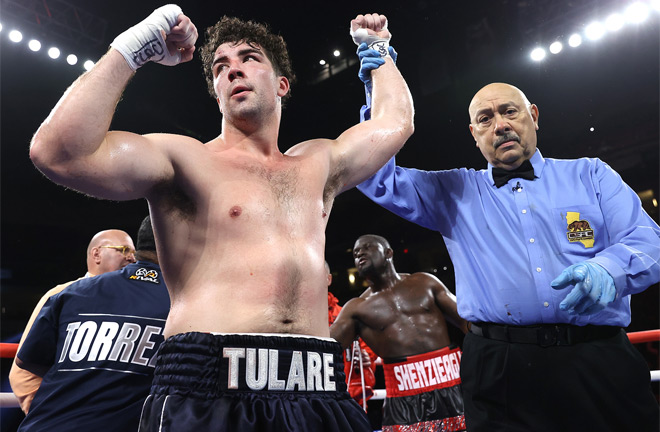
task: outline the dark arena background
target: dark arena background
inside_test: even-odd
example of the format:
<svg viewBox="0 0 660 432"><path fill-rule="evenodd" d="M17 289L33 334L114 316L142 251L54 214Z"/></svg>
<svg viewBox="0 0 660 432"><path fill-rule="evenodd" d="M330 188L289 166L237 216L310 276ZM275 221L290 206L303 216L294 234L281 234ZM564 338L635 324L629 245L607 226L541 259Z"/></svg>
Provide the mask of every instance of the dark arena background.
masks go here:
<svg viewBox="0 0 660 432"><path fill-rule="evenodd" d="M393 45L399 53L398 65L412 92L416 108L415 132L397 158L399 165L430 170L464 167L479 169L487 166L469 133L467 109L472 95L485 84L500 81L517 85L540 110L538 145L546 158L598 157L610 164L641 197L646 211L658 222L659 156L659 97L660 1L586 0L506 0L447 2L424 0L396 1L245 1L238 2L181 0L179 4L200 30L200 47L203 30L225 14L269 23L287 42L298 81L284 110L279 142L282 151L303 140L322 137L333 138L358 121L364 97L354 46L348 32L350 20L359 13L378 12L388 15ZM85 60L98 61L116 35L144 18L163 2L114 0L0 0L1 168L1 342L17 342L34 306L45 290L85 274L85 250L92 235L101 229L121 228L135 238L139 223L148 211L146 201L114 202L97 200L55 185L34 168L27 154L31 136L69 85L83 72ZM394 248L397 271L433 273L454 291L454 273L441 236L400 219L377 206L353 189L337 197L327 229L326 256L335 278L331 288L342 304L363 291L364 285L356 276L351 251L357 237L368 232L385 236ZM119 105L111 128L141 133L164 132L189 135L206 142L220 133L220 117L215 101L208 95L198 56L191 62L172 68L149 63L135 75ZM658 285L632 297L632 322L627 331L658 329ZM18 408L1 408L2 431L14 431L23 416ZM638 344L652 370L658 370L658 341ZM7 378L11 359L1 359L2 392L11 392ZM370 403L369 415L378 426L379 402ZM582 36L580 46L568 46L572 34ZM31 38L41 41L41 48L34 52L29 45ZM549 48L555 40L564 45L556 55ZM49 58L50 47L60 48L60 58ZM76 54L77 64L68 64L67 55ZM608 16L620 13L621 27ZM452 337L460 344L462 334L452 331ZM10 31L21 30L23 37L19 39ZM545 58L535 51L544 48Z"/></svg>

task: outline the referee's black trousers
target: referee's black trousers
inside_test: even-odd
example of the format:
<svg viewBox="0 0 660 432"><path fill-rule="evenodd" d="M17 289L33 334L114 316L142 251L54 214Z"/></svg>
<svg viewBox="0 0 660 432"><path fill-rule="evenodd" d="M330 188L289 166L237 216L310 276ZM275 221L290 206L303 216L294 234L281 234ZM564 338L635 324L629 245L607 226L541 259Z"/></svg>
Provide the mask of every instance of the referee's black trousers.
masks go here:
<svg viewBox="0 0 660 432"><path fill-rule="evenodd" d="M541 346L536 344L507 342L468 333L464 339L461 373L467 431L474 432L518 431L523 432L613 431L656 432L660 431L660 413L658 402L651 392L649 366L621 329L615 336L566 346Z"/></svg>

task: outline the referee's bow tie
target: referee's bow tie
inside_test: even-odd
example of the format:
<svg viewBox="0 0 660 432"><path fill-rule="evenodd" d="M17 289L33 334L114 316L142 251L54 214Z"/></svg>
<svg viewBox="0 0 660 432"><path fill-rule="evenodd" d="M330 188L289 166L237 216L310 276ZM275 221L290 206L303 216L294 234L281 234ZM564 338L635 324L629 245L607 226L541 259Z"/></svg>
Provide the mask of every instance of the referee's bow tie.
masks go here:
<svg viewBox="0 0 660 432"><path fill-rule="evenodd" d="M501 168L495 167L492 168L492 174L494 182L496 187L499 188L507 183L510 179L515 178L521 178L529 180L534 180L535 176L533 166L529 160L525 160L518 168L511 170L506 170Z"/></svg>

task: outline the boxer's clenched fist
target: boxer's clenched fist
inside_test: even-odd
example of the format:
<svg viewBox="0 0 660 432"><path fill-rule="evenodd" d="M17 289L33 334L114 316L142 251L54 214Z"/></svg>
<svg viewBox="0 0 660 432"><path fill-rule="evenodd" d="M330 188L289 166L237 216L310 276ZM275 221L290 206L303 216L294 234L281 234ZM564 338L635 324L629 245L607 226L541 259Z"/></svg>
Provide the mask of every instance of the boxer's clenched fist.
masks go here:
<svg viewBox="0 0 660 432"><path fill-rule="evenodd" d="M144 20L121 34L112 42L111 46L122 54L131 68L135 70L150 61L172 66L192 59L198 34L196 27L177 5L171 4L158 8Z"/></svg>
<svg viewBox="0 0 660 432"><path fill-rule="evenodd" d="M378 51L381 56L388 56L388 48L391 35L387 27L387 19L384 15L374 14L359 15L351 21L350 33L354 41L358 46L363 43L367 44L369 48Z"/></svg>

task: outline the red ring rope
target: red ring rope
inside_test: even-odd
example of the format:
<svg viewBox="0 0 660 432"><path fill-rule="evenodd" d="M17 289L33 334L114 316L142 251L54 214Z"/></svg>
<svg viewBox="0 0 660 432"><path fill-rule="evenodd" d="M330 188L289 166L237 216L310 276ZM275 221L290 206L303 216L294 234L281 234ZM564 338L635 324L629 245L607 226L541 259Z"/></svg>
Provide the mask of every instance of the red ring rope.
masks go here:
<svg viewBox="0 0 660 432"><path fill-rule="evenodd" d="M640 343L656 341L660 340L660 330L649 330L645 331L633 332L627 334L632 344Z"/></svg>
<svg viewBox="0 0 660 432"><path fill-rule="evenodd" d="M18 345L17 343L0 343L0 358L12 358L16 356Z"/></svg>
<svg viewBox="0 0 660 432"><path fill-rule="evenodd" d="M660 329L658 330L652 330L633 332L627 334L632 344L656 341L660 341ZM0 343L0 358L11 358L15 357L18 347L18 343Z"/></svg>

